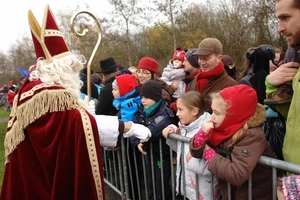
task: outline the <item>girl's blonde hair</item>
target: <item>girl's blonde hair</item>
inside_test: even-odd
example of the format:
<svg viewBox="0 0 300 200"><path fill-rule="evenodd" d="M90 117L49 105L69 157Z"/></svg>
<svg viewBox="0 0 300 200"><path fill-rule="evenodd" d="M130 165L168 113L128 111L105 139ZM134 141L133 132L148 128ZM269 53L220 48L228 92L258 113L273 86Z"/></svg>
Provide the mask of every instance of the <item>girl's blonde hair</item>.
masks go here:
<svg viewBox="0 0 300 200"><path fill-rule="evenodd" d="M184 106L190 110L191 110L196 107L199 111L197 115L197 118L201 116L204 112L205 106L205 101L203 97L199 92L195 91L189 91L185 93L178 98L177 101L180 99Z"/></svg>
<svg viewBox="0 0 300 200"><path fill-rule="evenodd" d="M222 107L222 111L226 113L227 109L231 107L232 105L230 101L225 101L223 97L221 96L220 92L214 92L210 94L211 101L212 100L221 100L219 101L223 102ZM244 133L248 128L248 126L247 121L232 137L232 142L230 143L228 147L232 147L234 145L240 140Z"/></svg>

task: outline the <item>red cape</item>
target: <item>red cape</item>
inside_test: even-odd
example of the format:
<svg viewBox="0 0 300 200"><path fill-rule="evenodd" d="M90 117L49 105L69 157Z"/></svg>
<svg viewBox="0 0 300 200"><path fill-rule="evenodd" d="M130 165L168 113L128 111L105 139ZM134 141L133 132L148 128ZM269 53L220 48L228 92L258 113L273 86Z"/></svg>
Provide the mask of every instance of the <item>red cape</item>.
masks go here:
<svg viewBox="0 0 300 200"><path fill-rule="evenodd" d="M74 200L85 199L105 199L104 194L104 189L102 159L98 131L95 118L77 104L69 99L63 103L63 99L69 98L70 94L64 89L59 86L51 86L41 83L39 80L26 85L18 95L18 102L14 102L14 107L8 125L8 130L5 142L7 152L9 161L6 165L0 197L1 200L13 199L18 200L22 199L26 200L39 199L70 199ZM40 112L42 106L47 108L45 113ZM24 134L25 138L17 139L18 136ZM23 127L24 133L15 127ZM27 115L28 120L19 119ZM13 143L19 140L15 149ZM31 120L35 115L37 119ZM13 150L7 150L12 147ZM51 96L55 93L55 97Z"/></svg>

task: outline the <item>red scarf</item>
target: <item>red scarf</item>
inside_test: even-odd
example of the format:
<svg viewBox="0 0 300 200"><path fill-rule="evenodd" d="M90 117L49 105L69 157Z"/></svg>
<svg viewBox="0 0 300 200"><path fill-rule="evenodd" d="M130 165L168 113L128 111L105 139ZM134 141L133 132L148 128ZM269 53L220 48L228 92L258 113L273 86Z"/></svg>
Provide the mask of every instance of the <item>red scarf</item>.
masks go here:
<svg viewBox="0 0 300 200"><path fill-rule="evenodd" d="M186 87L185 92L186 92L190 91L190 87L192 82L199 72L200 70L200 68L198 68L198 69L188 75L184 77L182 81L184 81L186 83Z"/></svg>
<svg viewBox="0 0 300 200"><path fill-rule="evenodd" d="M244 84L241 84L229 87L228 87L220 91L221 95L227 104L226 115L223 121L219 127L210 130L209 134L210 138L210 142L215 146L218 146L219 144L233 136L254 114L256 109L258 100L256 93L254 89Z"/></svg>
<svg viewBox="0 0 300 200"><path fill-rule="evenodd" d="M202 92L204 88L210 79L219 75L224 71L224 67L222 62L218 62L220 63L212 70L208 72L203 72L200 68L200 71L197 76L196 78L197 82L197 88L198 92Z"/></svg>

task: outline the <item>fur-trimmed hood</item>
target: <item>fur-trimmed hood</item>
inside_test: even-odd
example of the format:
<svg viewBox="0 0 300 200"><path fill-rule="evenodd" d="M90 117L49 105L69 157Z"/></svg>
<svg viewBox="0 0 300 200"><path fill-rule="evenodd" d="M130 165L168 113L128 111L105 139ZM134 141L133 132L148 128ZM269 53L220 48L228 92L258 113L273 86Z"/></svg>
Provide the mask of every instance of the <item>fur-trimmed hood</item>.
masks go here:
<svg viewBox="0 0 300 200"><path fill-rule="evenodd" d="M258 103L257 106L256 110L253 117L250 118L247 122L249 128L252 128L262 126L265 120L266 116L266 111L263 105Z"/></svg>

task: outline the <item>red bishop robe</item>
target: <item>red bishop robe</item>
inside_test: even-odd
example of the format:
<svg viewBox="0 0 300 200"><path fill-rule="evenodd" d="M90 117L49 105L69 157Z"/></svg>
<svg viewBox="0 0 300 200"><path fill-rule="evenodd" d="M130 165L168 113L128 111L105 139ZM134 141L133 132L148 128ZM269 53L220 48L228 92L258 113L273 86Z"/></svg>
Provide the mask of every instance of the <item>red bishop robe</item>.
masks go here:
<svg viewBox="0 0 300 200"><path fill-rule="evenodd" d="M60 200L105 199L104 195L102 161L98 131L96 122L93 116L91 115L79 105L75 97L67 90L60 86L56 85L45 84L39 81L28 82L22 87L14 101L14 105L9 120L5 141L6 158L7 160L0 197L1 200Z"/></svg>

